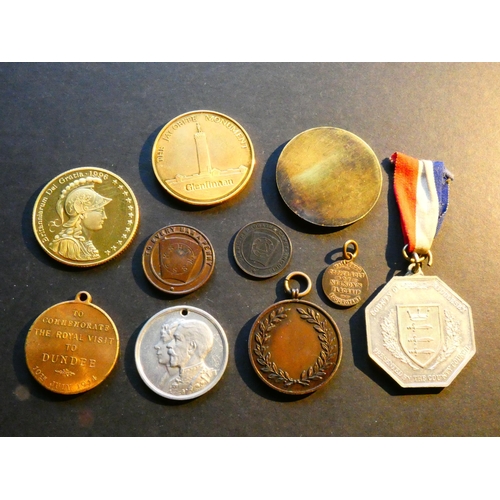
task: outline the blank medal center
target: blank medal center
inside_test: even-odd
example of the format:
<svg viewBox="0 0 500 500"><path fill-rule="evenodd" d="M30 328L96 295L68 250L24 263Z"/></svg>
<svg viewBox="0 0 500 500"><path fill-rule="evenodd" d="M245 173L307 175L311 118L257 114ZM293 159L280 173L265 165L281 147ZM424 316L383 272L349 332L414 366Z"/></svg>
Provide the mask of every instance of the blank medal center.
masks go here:
<svg viewBox="0 0 500 500"><path fill-rule="evenodd" d="M315 363L321 351L321 346L316 332L307 322L301 319L298 313L294 312L295 320L291 321L283 321L275 330L270 341L270 349L272 360L276 363L277 367L288 372L289 376L293 378L299 378L303 370L307 369Z"/></svg>

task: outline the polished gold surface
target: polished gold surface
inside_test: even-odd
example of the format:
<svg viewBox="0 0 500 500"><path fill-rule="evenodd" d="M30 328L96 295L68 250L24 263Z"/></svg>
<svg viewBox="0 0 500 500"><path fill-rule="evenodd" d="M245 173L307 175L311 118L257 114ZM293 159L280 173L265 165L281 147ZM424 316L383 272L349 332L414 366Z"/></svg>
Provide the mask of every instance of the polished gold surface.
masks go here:
<svg viewBox="0 0 500 500"><path fill-rule="evenodd" d="M381 168L378 160L371 148L362 139L347 131L330 127L320 127L304 131L295 137L285 146L278 160L276 178L279 191L283 199L292 211L307 221L320 226L337 227L352 223L364 217L373 207L379 198L382 182Z"/></svg>
<svg viewBox="0 0 500 500"><path fill-rule="evenodd" d="M36 200L33 212L33 230L38 241L44 250L55 260L72 266L85 267L101 264L115 257L128 247L136 233L139 221L139 210L137 201L131 189L119 176L102 168L90 167L82 167L67 171L51 180L42 190Z"/></svg>
<svg viewBox="0 0 500 500"><path fill-rule="evenodd" d="M153 145L152 162L155 174L161 184L171 195L184 202L196 205L213 205L224 201L232 197L242 190L252 175L255 159L253 145L244 128L231 118L218 112L201 110L186 113L175 118L165 125L158 135Z"/></svg>
<svg viewBox="0 0 500 500"><path fill-rule="evenodd" d="M112 320L103 310L91 303L92 299L88 292L80 291L74 300L57 304L44 311L33 323L28 333L25 344L26 361L29 369L34 378L47 389L60 394L77 394L94 388L106 378L116 363L119 351L119 339L116 327Z"/></svg>

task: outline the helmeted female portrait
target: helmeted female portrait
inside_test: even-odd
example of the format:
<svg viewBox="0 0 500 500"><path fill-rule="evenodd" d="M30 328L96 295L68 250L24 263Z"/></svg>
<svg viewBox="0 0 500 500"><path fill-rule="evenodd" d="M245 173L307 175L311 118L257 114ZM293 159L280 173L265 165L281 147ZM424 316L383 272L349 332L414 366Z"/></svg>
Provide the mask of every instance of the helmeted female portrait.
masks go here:
<svg viewBox="0 0 500 500"><path fill-rule="evenodd" d="M56 207L63 229L54 238L50 245L51 250L64 258L81 261L85 261L100 258L99 252L92 242L92 236L94 232L102 229L104 222L107 218L104 208L113 199L104 197L94 190L95 185L102 183L102 179L95 177L86 177L72 182L62 191L57 202Z"/></svg>

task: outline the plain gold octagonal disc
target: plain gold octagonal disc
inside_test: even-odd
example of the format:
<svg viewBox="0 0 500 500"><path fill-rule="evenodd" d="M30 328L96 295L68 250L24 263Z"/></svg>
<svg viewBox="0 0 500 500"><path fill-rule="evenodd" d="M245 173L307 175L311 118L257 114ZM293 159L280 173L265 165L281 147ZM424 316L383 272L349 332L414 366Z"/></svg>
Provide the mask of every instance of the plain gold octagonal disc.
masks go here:
<svg viewBox="0 0 500 500"><path fill-rule="evenodd" d="M380 164L372 149L361 139L348 131L331 127L320 127L307 130L294 137L284 148L278 160L276 175L277 186L284 201L293 212L307 221L320 226L336 227L348 225L364 217L375 205L380 195L382 183L382 176Z"/></svg>

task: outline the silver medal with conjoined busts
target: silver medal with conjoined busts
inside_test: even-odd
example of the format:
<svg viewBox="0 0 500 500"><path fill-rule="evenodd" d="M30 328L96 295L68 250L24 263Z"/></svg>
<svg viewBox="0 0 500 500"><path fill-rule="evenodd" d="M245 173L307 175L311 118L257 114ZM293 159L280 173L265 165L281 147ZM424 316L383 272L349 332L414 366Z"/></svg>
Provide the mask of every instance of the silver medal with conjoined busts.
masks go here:
<svg viewBox="0 0 500 500"><path fill-rule="evenodd" d="M141 377L147 386L162 397L175 400L184 400L196 398L211 390L222 377L228 362L228 343L224 330L215 318L203 310L188 305L181 305L162 310L149 319L141 330L136 343L135 354L136 366Z"/></svg>
<svg viewBox="0 0 500 500"><path fill-rule="evenodd" d="M471 308L464 300L436 276L425 276L421 274L393 277L365 309L369 356L401 386L407 388L430 387L448 387L476 352Z"/></svg>

